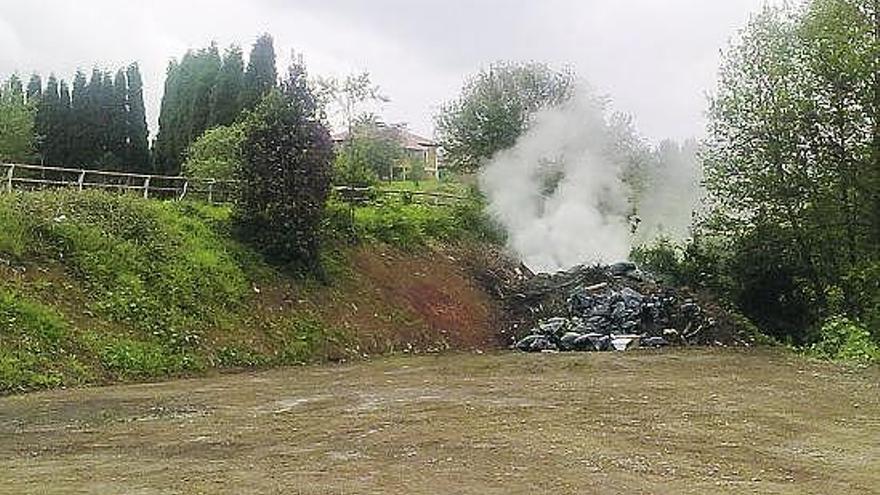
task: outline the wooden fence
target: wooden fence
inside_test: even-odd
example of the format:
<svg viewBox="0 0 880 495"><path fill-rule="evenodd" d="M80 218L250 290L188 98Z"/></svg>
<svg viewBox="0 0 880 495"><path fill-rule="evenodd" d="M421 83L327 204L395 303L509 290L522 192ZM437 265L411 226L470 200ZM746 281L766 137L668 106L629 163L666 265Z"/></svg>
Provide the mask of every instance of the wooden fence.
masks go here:
<svg viewBox="0 0 880 495"><path fill-rule="evenodd" d="M112 191L137 193L145 198L172 199L178 200L195 199L221 203L231 201L233 181L140 174L84 169L74 169L22 164L12 164L2 163L0 167L0 176L3 180L3 189L8 192L15 190L35 190L51 188L71 188L81 191L85 189L100 189Z"/></svg>
<svg viewBox="0 0 880 495"><path fill-rule="evenodd" d="M75 169L23 164L0 163L0 179L4 182L0 190L8 192L16 190L36 190L52 188L70 188L80 191L87 189L97 189L138 194L145 198L181 200L189 199L206 201L210 203L227 203L232 201L236 181L128 173L85 169ZM433 205L448 205L466 201L466 197L443 193L401 190L366 187L336 186L333 192L338 198L351 204L380 202L385 199Z"/></svg>

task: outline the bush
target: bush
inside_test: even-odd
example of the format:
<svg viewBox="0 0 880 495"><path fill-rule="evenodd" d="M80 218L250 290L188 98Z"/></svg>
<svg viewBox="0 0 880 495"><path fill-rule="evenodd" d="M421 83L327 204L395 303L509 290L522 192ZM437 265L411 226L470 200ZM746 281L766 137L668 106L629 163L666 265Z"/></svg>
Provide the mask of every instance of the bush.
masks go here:
<svg viewBox="0 0 880 495"><path fill-rule="evenodd" d="M853 295L853 299L848 304L854 306L860 318L871 333L875 342L880 344L880 261L873 261L864 263L853 268L845 278L843 283L849 287L849 292Z"/></svg>
<svg viewBox="0 0 880 495"><path fill-rule="evenodd" d="M183 174L189 177L210 178L221 180L231 180L242 164L242 147L245 137L245 128L243 124L237 123L226 126L219 126L207 131L189 146L186 153L186 160L182 167Z"/></svg>
<svg viewBox="0 0 880 495"><path fill-rule="evenodd" d="M667 237L660 237L652 243L634 247L629 258L657 277L670 284L683 285L683 270L684 250Z"/></svg>
<svg viewBox="0 0 880 495"><path fill-rule="evenodd" d="M834 317L826 321L819 331L819 337L817 342L809 347L809 352L814 355L825 359L863 364L880 363L880 347L872 341L870 333L866 328L857 322L843 317Z"/></svg>
<svg viewBox="0 0 880 495"><path fill-rule="evenodd" d="M300 66L294 66L287 81L282 86L282 90L269 93L248 120L244 151L245 164L239 174L239 196L235 204L234 217L239 237L264 255L269 261L277 264L312 269L318 268L319 250L319 229L330 187L333 153L329 132L317 117L315 102L307 83L304 69Z"/></svg>

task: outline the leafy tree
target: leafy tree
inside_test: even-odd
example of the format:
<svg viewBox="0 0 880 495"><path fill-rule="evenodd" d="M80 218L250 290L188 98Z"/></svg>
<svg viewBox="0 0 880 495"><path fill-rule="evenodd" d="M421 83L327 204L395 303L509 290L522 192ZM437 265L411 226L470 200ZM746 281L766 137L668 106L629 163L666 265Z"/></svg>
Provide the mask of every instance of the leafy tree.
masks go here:
<svg viewBox="0 0 880 495"><path fill-rule="evenodd" d="M245 126L242 122L226 126L218 126L207 131L199 138L190 145L187 151L187 158L183 165L183 174L190 177L211 178L221 180L232 180L242 164L242 148L245 137Z"/></svg>
<svg viewBox="0 0 880 495"><path fill-rule="evenodd" d="M399 165L404 156L404 150L401 143L400 130L394 126L383 125L372 116L365 116L352 125L352 135L347 135L341 146L337 147L337 151L335 163L335 181L340 184L351 185L369 185L375 183L378 178L384 178L391 181L393 167Z"/></svg>
<svg viewBox="0 0 880 495"><path fill-rule="evenodd" d="M301 63L293 63L280 89L269 93L248 119L244 149L244 165L237 174L240 182L239 196L235 205L234 217L238 233L243 240L254 246L273 262L285 265L296 265L313 269L318 268L319 228L325 204L329 193L333 152L329 132L319 118L316 100L308 84L305 68Z"/></svg>
<svg viewBox="0 0 880 495"><path fill-rule="evenodd" d="M380 123L375 116L364 111L363 104L386 102L390 100L382 94L378 85L373 84L369 73L365 71L360 73L348 75L344 79L324 78L318 80L318 96L321 108L328 109L341 119L346 130L343 143L338 147L335 165L335 180L339 183L349 185L367 185L375 183L379 177L387 177L389 181L393 174L393 168L402 156L403 151L399 143L398 130Z"/></svg>
<svg viewBox="0 0 880 495"><path fill-rule="evenodd" d="M250 53L248 65L244 77L244 89L242 95L241 107L251 109L272 89L276 87L278 76L276 66L276 57L274 49L273 38L268 34L263 34L256 41Z"/></svg>
<svg viewBox="0 0 880 495"><path fill-rule="evenodd" d="M389 98L381 93L379 86L373 83L369 72L364 71L360 73L347 75L344 79L330 78L323 78L318 80L319 92L319 97L322 107L329 107L331 111L341 118L349 137L354 137L356 125L375 118L362 108L363 104L388 102Z"/></svg>
<svg viewBox="0 0 880 495"><path fill-rule="evenodd" d="M428 178L425 168L425 164L424 160L413 158L408 158L406 164L407 174L407 178L417 186L418 186L420 182Z"/></svg>
<svg viewBox="0 0 880 495"><path fill-rule="evenodd" d="M711 215L702 225L704 237L723 237L732 248L720 269L729 282L725 284L748 314L775 333L805 339L804 327L838 310L858 318L865 311L857 304L859 290L848 275L862 264L876 262L880 248L878 240L878 175L877 90L880 16L876 3L856 0L813 0L802 9L768 7L751 21L741 40L725 55L718 91L712 101L705 165ZM840 290L843 295L843 308L836 308L830 296Z"/></svg>
<svg viewBox="0 0 880 495"><path fill-rule="evenodd" d="M498 62L466 82L459 98L443 106L436 120L440 143L445 152L445 160L451 166L462 171L473 171L479 168L484 160L491 158L496 152L511 147L528 126L532 115L541 109L558 105L572 96L575 80L574 74L568 70L557 71L544 64L528 63Z"/></svg>
<svg viewBox="0 0 880 495"><path fill-rule="evenodd" d="M21 162L30 160L33 156L34 144L35 106L31 103L27 102L22 91L20 80L15 76L11 76L0 90L0 161L11 162Z"/></svg>

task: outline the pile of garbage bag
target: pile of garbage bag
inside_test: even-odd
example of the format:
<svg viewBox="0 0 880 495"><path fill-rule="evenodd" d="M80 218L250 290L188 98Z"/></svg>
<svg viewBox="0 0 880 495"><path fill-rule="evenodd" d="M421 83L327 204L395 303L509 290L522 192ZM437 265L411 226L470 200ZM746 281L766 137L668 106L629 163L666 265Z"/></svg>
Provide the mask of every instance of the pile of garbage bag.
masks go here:
<svg viewBox="0 0 880 495"><path fill-rule="evenodd" d="M555 310L556 315L542 320L513 346L524 352L584 352L623 351L638 347L662 347L675 344L700 344L716 324L715 319L708 315L695 300L680 296L678 291L655 283L632 263L620 263L606 267L579 268L537 281L538 288L523 296L524 301L538 299L543 301L539 307L546 314L545 304ZM567 295L563 309L553 304L554 298L547 296L561 291ZM643 287L639 291L629 285Z"/></svg>

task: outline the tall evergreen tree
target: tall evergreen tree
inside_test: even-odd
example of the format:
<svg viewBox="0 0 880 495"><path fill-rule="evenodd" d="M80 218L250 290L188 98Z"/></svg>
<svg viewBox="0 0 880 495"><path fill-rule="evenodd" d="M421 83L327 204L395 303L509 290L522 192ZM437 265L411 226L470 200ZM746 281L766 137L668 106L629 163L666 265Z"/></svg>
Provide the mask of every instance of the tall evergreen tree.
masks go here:
<svg viewBox="0 0 880 495"><path fill-rule="evenodd" d="M153 165L155 171L159 173L166 173L174 166L175 160L179 160L178 151L180 147L179 142L181 138L179 134L182 127L181 123L183 119L180 102L182 98L181 91L181 72L180 65L176 60L172 60L169 64L167 69L163 95L161 103L159 119L159 127L153 149L155 159Z"/></svg>
<svg viewBox="0 0 880 495"><path fill-rule="evenodd" d="M250 109L254 107L264 95L277 85L276 55L274 50L273 39L270 34L263 34L256 41L250 53L249 61L244 79L244 91L242 97L242 107Z"/></svg>
<svg viewBox="0 0 880 495"><path fill-rule="evenodd" d="M75 74L72 86L70 110L66 128L68 132L66 137L67 143L67 164L71 166L81 166L85 164L87 159L88 134L87 130L89 126L87 117L88 101L87 91L88 83L85 73L79 70Z"/></svg>
<svg viewBox="0 0 880 495"><path fill-rule="evenodd" d="M62 129L63 124L60 120L61 115L59 86L56 78L53 74L48 77L46 88L40 99L35 120L35 130L37 137L38 150L44 163L51 165L62 165L62 159L59 155L59 133Z"/></svg>
<svg viewBox="0 0 880 495"><path fill-rule="evenodd" d="M57 129L53 138L52 138L57 148L55 156L56 163L63 165L69 165L72 150L71 137L72 133L71 126L72 119L71 104L71 92L68 83L62 79L59 84L59 101L58 114L56 119Z"/></svg>
<svg viewBox="0 0 880 495"><path fill-rule="evenodd" d="M128 85L126 98L128 105L128 116L126 124L126 135L128 148L126 155L126 162L132 171L143 172L148 172L150 157L148 143L148 132L143 95L143 82L137 63L133 63L127 68L126 75Z"/></svg>
<svg viewBox="0 0 880 495"><path fill-rule="evenodd" d="M155 145L156 157L155 169L161 173L174 174L179 172L184 153L188 145L201 135L210 125L211 97L222 63L216 44L209 47L195 52L187 52L179 64L174 62L169 66L160 114L159 122L160 126Z"/></svg>
<svg viewBox="0 0 880 495"><path fill-rule="evenodd" d="M127 162L128 145L127 140L127 132L129 112L127 98L128 87L124 69L119 69L114 78L111 85L107 111L107 126L104 132L107 140L106 151L113 155L113 161L119 165L119 170L130 171L131 167ZM110 80L106 78L105 82Z"/></svg>
<svg viewBox="0 0 880 495"><path fill-rule="evenodd" d="M233 123L241 112L241 106L242 92L244 88L244 62L242 49L236 45L231 45L223 56L223 62L211 95L211 111L209 119L209 127L220 125L227 125Z"/></svg>
<svg viewBox="0 0 880 495"><path fill-rule="evenodd" d="M36 104L39 100L42 94L42 80L40 75L35 73L31 77L27 86L26 93L27 102Z"/></svg>
<svg viewBox="0 0 880 495"><path fill-rule="evenodd" d="M104 74L99 68L94 67L84 91L82 104L80 108L74 111L74 120L77 124L75 140L75 145L78 151L79 166L88 167L95 167L102 158L104 144L101 133L102 107L103 95L105 91L104 86Z"/></svg>
<svg viewBox="0 0 880 495"><path fill-rule="evenodd" d="M12 74L7 81L4 90L4 94L11 95L22 95L23 93L22 81L17 74Z"/></svg>

